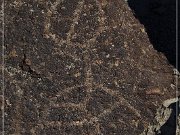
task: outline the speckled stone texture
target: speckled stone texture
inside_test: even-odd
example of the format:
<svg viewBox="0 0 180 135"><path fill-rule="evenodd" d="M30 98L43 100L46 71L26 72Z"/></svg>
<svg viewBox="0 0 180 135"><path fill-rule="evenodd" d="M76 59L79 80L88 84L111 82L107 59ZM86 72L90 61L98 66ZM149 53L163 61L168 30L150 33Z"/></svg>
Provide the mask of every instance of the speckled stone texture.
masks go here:
<svg viewBox="0 0 180 135"><path fill-rule="evenodd" d="M3 37L3 24L2 26L3 20L3 16L2 12L3 14L2 10L3 12L2 5L2 0L0 0L0 72L1 70L0 75L0 133L1 135L2 128L3 118L2 120L3 106L3 92L2 94L3 90L2 92L3 88L3 86L2 79L3 81L2 74L2 59L3 61L2 56L3 56L2 53L3 52L2 50L3 48L2 47L3 43L2 45L3 41L2 39Z"/></svg>
<svg viewBox="0 0 180 135"><path fill-rule="evenodd" d="M45 0L8 0L5 4L5 47L6 52L5 81L6 86L5 93L5 134L22 135L133 135L139 135L147 128L149 124L153 124L156 110L165 100L175 97L175 90L171 87L174 82L173 69L167 62L165 56L156 52L150 43L143 27L134 17L124 0L53 0L49 1Z"/></svg>

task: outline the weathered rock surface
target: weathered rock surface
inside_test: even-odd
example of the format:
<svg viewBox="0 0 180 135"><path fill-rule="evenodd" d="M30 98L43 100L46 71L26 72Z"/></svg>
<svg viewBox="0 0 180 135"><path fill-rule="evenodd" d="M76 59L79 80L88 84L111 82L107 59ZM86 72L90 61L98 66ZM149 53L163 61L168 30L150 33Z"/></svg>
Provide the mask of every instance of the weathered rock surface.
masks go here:
<svg viewBox="0 0 180 135"><path fill-rule="evenodd" d="M176 19L176 11L177 13L176 6L176 0L128 0L129 5L134 12L135 15L141 23L145 26L149 39L153 45L156 50L163 53L167 58L169 62L177 68L180 67L180 65L177 66L178 63L176 63L176 58L180 58L180 56L176 52L178 48L178 46L176 46Z"/></svg>
<svg viewBox="0 0 180 135"><path fill-rule="evenodd" d="M2 3L2 0L0 0L0 70L2 71L2 55L3 57L2 52L3 52L2 49L2 44L3 40L2 42L3 34L2 32L4 31L1 29L3 29L2 25L3 21L3 17L2 6L1 7ZM3 80L2 76L2 72L1 71L0 74L0 134L2 130L2 122L3 122L2 118L3 106L3 101L2 103L3 100L2 85L3 87L2 83L3 85L2 80Z"/></svg>
<svg viewBox="0 0 180 135"><path fill-rule="evenodd" d="M173 69L168 63L164 55L158 53L153 48L148 39L143 27L134 17L124 0L55 0L50 1L40 0L17 0L19 1L10 0L5 2L5 43L6 51L5 81L6 85L5 94L5 134L14 134L61 135L101 135L99 134L108 135L138 135L148 128L148 125L156 123L155 119L156 111L165 100L175 97Z"/></svg>

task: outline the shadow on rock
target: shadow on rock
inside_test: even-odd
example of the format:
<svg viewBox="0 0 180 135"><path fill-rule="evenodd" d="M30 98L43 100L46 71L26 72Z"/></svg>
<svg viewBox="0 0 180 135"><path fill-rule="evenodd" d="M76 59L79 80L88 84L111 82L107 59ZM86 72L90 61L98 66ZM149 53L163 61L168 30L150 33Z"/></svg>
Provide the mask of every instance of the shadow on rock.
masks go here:
<svg viewBox="0 0 180 135"><path fill-rule="evenodd" d="M151 42L156 50L163 53L167 58L170 64L174 65L175 68L176 66L176 0L128 0L128 3L131 9L133 10L136 17L145 27L147 33ZM179 66L177 67L179 71Z"/></svg>
<svg viewBox="0 0 180 135"><path fill-rule="evenodd" d="M176 130L177 126L178 122L177 124L177 119L180 113L180 103L179 101L177 102L170 104L168 108L172 109L172 110L171 114L169 118L166 122L160 129L160 133L155 135L176 135Z"/></svg>

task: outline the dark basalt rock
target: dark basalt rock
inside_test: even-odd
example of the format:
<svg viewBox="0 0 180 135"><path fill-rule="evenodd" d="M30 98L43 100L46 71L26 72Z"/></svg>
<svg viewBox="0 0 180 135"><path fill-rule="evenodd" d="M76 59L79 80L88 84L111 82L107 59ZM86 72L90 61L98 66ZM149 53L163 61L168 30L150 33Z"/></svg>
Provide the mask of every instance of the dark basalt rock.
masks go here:
<svg viewBox="0 0 180 135"><path fill-rule="evenodd" d="M2 50L3 36L3 26L2 28L3 24L2 26L3 22L3 17L2 6L0 6L0 46L1 44L0 51L0 70L2 71L2 62L3 64L2 59L3 61L2 56L3 56L2 53L3 51ZM2 117L3 113L3 106L2 108L3 104L3 95L2 97L3 93L2 89L3 83L2 72L0 74L0 124L1 122L0 127L0 133L1 133L3 126L2 127L3 119ZM2 5L2 0L0 0L0 5Z"/></svg>
<svg viewBox="0 0 180 135"><path fill-rule="evenodd" d="M178 46L176 46L176 28L177 30L176 23L176 14L177 10L176 7L178 3L176 0L128 0L129 5L132 10L133 10L135 15L138 19L144 26L145 27L150 41L158 52L162 52L167 58L169 62L170 63L179 70L178 66L179 67L180 67L176 61L176 58L180 58L180 56L175 52L178 48Z"/></svg>
<svg viewBox="0 0 180 135"><path fill-rule="evenodd" d="M164 55L160 54L155 51L150 43L142 25L134 17L124 0L56 0L51 1L39 0L20 0L18 1L10 0L5 2L5 59L6 63L5 68L5 134L20 134L24 135L28 134L47 135L51 134L56 135L114 135L138 135L148 128L148 125L155 123L154 118L158 107L167 99L175 97L175 90L171 87L174 83L173 68L168 63Z"/></svg>

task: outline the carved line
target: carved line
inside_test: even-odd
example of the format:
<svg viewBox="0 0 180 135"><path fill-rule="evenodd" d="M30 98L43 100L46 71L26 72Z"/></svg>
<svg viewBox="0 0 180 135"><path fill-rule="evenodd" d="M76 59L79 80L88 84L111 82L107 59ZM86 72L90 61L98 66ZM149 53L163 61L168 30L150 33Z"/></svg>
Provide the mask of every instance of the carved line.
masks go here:
<svg viewBox="0 0 180 135"><path fill-rule="evenodd" d="M51 20L50 22L51 18L52 15L54 11L55 12L58 5L64 1L65 0L56 0L56 2L54 2L51 6L49 10L48 8L48 12L46 14L46 18L44 24L45 24L44 29L44 34L45 38L50 38L56 43L63 42L64 40L59 37L57 39L56 36L59 36L50 32Z"/></svg>
<svg viewBox="0 0 180 135"><path fill-rule="evenodd" d="M64 55L65 55L71 58L76 61L81 61L81 59L75 54L71 54L68 49L64 48L66 49L62 50L59 48L58 49L58 54L63 56ZM55 52L54 54L56 54Z"/></svg>
<svg viewBox="0 0 180 135"><path fill-rule="evenodd" d="M61 94L69 93L74 89L85 86L81 84L82 85L78 85L71 87L66 88L57 93L56 97L59 97L63 95Z"/></svg>
<svg viewBox="0 0 180 135"><path fill-rule="evenodd" d="M72 35L74 32L75 25L78 23L80 16L81 13L83 9L84 4L84 0L83 0L79 2L78 1L78 5L75 11L74 10L74 14L73 17L74 15L73 22L68 33L67 39L66 40L68 45L72 44L71 43L71 41L70 41L72 37Z"/></svg>
<svg viewBox="0 0 180 135"><path fill-rule="evenodd" d="M102 85L97 86L100 88L102 88L102 90L103 90L107 93L113 96L117 96L119 99L119 103L117 104L120 104L125 105L133 111L136 115L136 116L141 117L140 112L131 105L130 105L126 99L124 98L123 97L119 92L115 91L113 91L113 90L106 87L101 84Z"/></svg>

